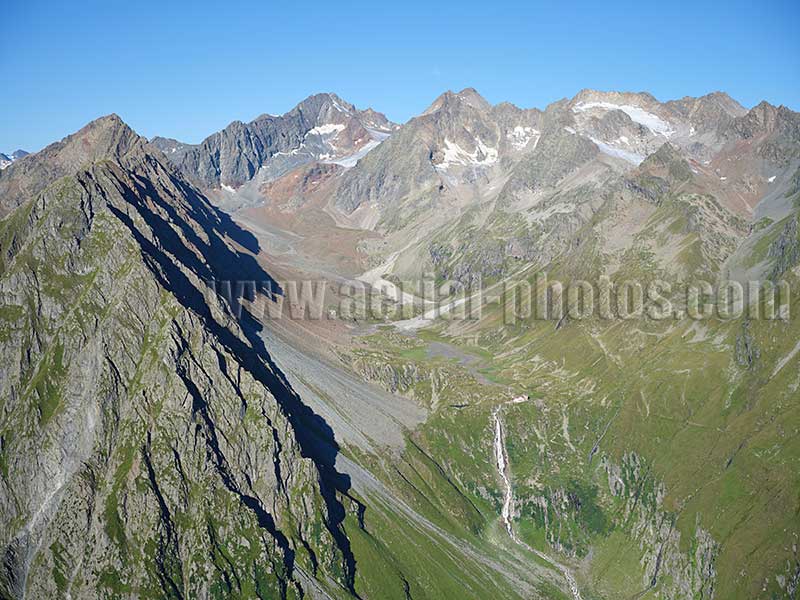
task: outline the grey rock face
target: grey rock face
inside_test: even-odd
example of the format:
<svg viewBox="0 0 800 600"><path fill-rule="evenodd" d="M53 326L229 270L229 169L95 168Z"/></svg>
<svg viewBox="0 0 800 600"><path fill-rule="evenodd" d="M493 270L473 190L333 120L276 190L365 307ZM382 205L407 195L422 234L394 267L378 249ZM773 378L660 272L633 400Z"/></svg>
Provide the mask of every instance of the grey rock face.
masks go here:
<svg viewBox="0 0 800 600"><path fill-rule="evenodd" d="M540 112L535 110L523 110L506 103L493 107L473 89L469 88L457 93L448 91L435 100L427 110L409 122L357 166L344 175L333 203L347 215L364 204L376 204L389 213L386 220L403 211L410 212L418 206L435 205L437 197L446 187L474 183L535 146L539 134L538 127Z"/></svg>
<svg viewBox="0 0 800 600"><path fill-rule="evenodd" d="M744 321L741 332L737 335L734 350L734 357L737 364L742 367L752 369L761 356L761 351L752 335L750 328L751 326L749 321Z"/></svg>
<svg viewBox="0 0 800 600"><path fill-rule="evenodd" d="M783 230L779 236L770 246L768 250L768 257L774 260L774 265L770 274L771 279L776 280L792 268L800 263L800 233L798 223L800 220L800 214L790 216Z"/></svg>
<svg viewBox="0 0 800 600"><path fill-rule="evenodd" d="M150 140L150 144L160 150L172 163L179 163L181 159L192 146L184 143L172 138L167 138L156 136Z"/></svg>
<svg viewBox="0 0 800 600"><path fill-rule="evenodd" d="M35 156L35 160L31 159L16 161L0 173L0 218L21 204L33 198L47 185L59 178L75 172L82 166L102 160L119 158L137 146L142 145L145 141L133 134L117 115L113 114L92 122L79 131L44 149Z"/></svg>
<svg viewBox="0 0 800 600"><path fill-rule="evenodd" d="M678 599L713 598L716 584L716 569L715 564L721 545L697 523L691 540L689 552L682 550L681 533L676 527L677 515L666 510L663 505L665 491L662 482L649 480L651 476L649 470L638 455L631 453L624 456L621 464L617 465L604 456L602 466L607 476L609 490L613 497L623 505L622 517L643 554L644 577L641 594L657 587L666 597Z"/></svg>
<svg viewBox="0 0 800 600"><path fill-rule="evenodd" d="M729 127L731 133L746 139L752 138L762 135L777 132L796 139L800 130L800 119L794 112L783 106L776 107L765 101L762 101L750 111L734 120Z"/></svg>
<svg viewBox="0 0 800 600"><path fill-rule="evenodd" d="M385 116L370 109L360 111L334 94L317 94L306 99L283 116L263 115L248 123L235 121L223 130L212 135L197 146L188 145L166 138L154 138L153 143L189 177L201 185L208 187L230 186L237 187L252 179L261 167L269 166L270 159L292 156L291 165L296 166L315 160L329 161L344 160L389 135L396 127Z"/></svg>
<svg viewBox="0 0 800 600"><path fill-rule="evenodd" d="M0 596L19 598L61 597L92 598L102 594L184 598L227 597L281 597L301 595L315 577L319 587L351 591L355 567L348 540L340 526L345 511L336 493L345 486L332 466L337 446L325 425L302 404L255 335L234 320L231 307L208 290L207 278L268 278L252 260L230 249L230 239L246 246L254 242L165 163L161 154L111 116L43 152L48 160L20 162L1 183L17 193L19 207L0 224L0 436L3 457L0 463Z"/></svg>

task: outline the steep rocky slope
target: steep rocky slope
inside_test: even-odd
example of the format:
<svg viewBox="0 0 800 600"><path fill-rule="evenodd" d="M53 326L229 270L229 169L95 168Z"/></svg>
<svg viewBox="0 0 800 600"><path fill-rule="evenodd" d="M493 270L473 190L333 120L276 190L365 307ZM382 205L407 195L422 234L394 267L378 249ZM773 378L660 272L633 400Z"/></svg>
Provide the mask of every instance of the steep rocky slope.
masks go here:
<svg viewBox="0 0 800 600"><path fill-rule="evenodd" d="M386 272L411 279L428 270L463 283L478 275L491 279L512 271L525 260L546 264L572 244L578 231L595 219L606 219L601 210L612 197L624 212L638 211L640 217L668 196L694 207L683 211L708 213L700 230L710 237L729 239L725 250L715 250L717 267L740 244L746 222L768 213L773 220L784 217L789 207L780 197L797 165L797 113L763 103L749 111L722 93L661 103L650 95L583 90L573 99L554 103L542 111L524 111L503 103L493 108L472 89L457 94L447 93L342 177L329 206L338 223L377 231L385 238L382 244L367 243L362 249L373 260L377 250L390 258ZM633 235L643 223L627 222L625 235ZM715 208L702 208L707 199L723 211L714 217ZM615 247L616 241L608 238L603 243ZM721 231L708 230L715 223ZM658 160L671 162L657 167ZM768 195L772 199L757 206ZM643 212L635 207L644 202Z"/></svg>
<svg viewBox="0 0 800 600"><path fill-rule="evenodd" d="M234 122L221 131L210 136L198 145L190 145L166 138L154 138L153 143L190 178L203 186L237 188L255 177L259 170L263 168L267 177L276 177L291 169L313 161L322 161L350 166L392 133L396 126L383 115L370 109L360 111L334 94L312 95L283 116L263 115L248 123Z"/></svg>
<svg viewBox="0 0 800 600"><path fill-rule="evenodd" d="M230 308L209 291L205 280L238 274L265 282L270 277L237 248L252 247L254 241L214 208L165 162L162 155L113 116L98 120L80 132L3 173L4 201L21 206L0 224L1 368L0 544L4 554L0 588L4 597L96 597L100 595L150 597L297 597L323 589L352 592L356 565L341 524L345 511L339 492L346 492L347 483L332 467L337 447L328 428L304 406L272 362L258 337L237 325Z"/></svg>
<svg viewBox="0 0 800 600"><path fill-rule="evenodd" d="M539 110L521 110L509 104L503 104L493 107L471 88L457 93L447 92L435 100L426 111L406 124L389 140L343 176L341 184L332 202L333 206L357 222L395 230L412 223L416 225L433 215L433 209L442 209L457 215L459 205L480 200L480 188L490 184L498 174L524 152L534 148L538 140ZM375 214L380 218L370 219L369 214Z"/></svg>

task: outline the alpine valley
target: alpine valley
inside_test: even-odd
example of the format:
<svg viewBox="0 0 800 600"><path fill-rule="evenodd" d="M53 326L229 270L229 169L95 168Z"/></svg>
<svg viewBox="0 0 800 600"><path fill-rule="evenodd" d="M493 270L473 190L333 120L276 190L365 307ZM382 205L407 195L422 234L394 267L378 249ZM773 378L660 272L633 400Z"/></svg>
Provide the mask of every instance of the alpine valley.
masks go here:
<svg viewBox="0 0 800 600"><path fill-rule="evenodd" d="M538 110L488 102L473 89L441 94L423 113L402 125L329 93L310 96L286 114L233 123L196 145L161 137L145 140L112 114L35 153L0 157L0 598L273 598L665 600L797 599L800 574L800 113L764 102L748 110L723 92L662 102L648 94L586 90ZM518 300L517 289L545 293L542 275L562 283L605 280L615 290L629 281L669 283L677 307L682 286L703 280L716 289L767 281L784 292L778 318L758 318L774 307L762 298L740 314L695 318L685 306L664 320L636 314L617 319L568 311L543 319ZM426 286L446 297L438 318ZM455 315L466 304L479 308L466 319ZM458 297L479 281L482 293Z"/></svg>

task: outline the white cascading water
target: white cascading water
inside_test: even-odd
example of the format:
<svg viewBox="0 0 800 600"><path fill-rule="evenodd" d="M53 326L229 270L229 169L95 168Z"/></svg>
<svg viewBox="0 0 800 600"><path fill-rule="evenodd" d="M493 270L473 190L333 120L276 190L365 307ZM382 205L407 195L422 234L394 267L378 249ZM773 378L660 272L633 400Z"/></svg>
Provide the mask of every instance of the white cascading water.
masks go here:
<svg viewBox="0 0 800 600"><path fill-rule="evenodd" d="M517 404L528 401L528 396L524 395L515 398L495 408L492 414L494 421L494 449L497 468L504 485L504 499L501 511L501 519L510 538L516 543L529 550L561 572L566 580L574 600L582 600L576 581L568 568L560 564L542 552L531 547L517 538L514 532L511 517L513 509L513 492L510 477L509 464L506 451L503 425L501 417L501 409L508 404Z"/></svg>
<svg viewBox="0 0 800 600"><path fill-rule="evenodd" d="M506 529L510 537L516 541L511 522L511 515L513 499L513 493L507 471L507 462L505 454L505 447L503 435L502 423L499 414L499 407L493 412L495 423L495 439L494 443L496 460L498 471L504 483L505 490L501 516Z"/></svg>

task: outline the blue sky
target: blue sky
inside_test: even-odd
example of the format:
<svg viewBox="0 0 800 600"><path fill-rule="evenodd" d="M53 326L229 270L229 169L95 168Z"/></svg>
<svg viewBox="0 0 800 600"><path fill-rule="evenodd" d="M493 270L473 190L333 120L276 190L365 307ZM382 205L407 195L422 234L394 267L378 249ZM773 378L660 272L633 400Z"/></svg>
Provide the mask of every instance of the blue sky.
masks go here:
<svg viewBox="0 0 800 600"><path fill-rule="evenodd" d="M228 1L180 3L167 0L48 2L18 0L6 3L0 16L0 151L37 150L104 114L116 112L143 136L161 134L194 143L236 119L249 120L264 112L283 113L312 92L333 91L360 107L370 106L401 122L422 111L441 91L474 86L491 102L507 100L524 107L540 107L585 88L648 91L663 100L724 89L748 108L763 99L800 111L800 2L666 2L658 4L595 2L417 2L320 2Z"/></svg>

